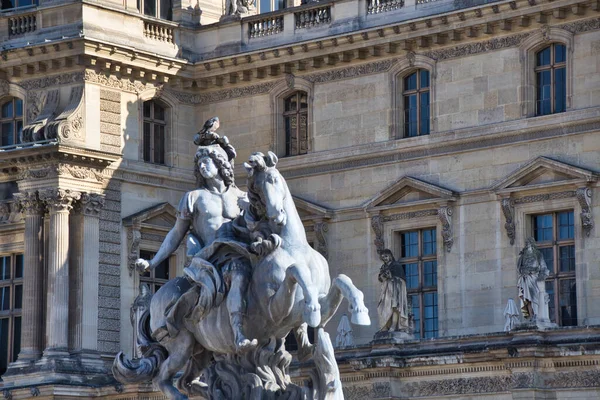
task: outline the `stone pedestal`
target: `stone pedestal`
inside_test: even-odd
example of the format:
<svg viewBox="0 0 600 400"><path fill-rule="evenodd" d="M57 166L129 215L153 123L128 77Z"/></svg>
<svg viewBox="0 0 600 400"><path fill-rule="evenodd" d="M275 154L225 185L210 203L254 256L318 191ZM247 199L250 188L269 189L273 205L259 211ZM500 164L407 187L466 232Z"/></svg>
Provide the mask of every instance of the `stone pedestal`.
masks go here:
<svg viewBox="0 0 600 400"><path fill-rule="evenodd" d="M22 317L22 326L27 328L22 330L21 341L21 350L18 356L18 361L32 361L40 358L43 350L43 295L44 291L43 284L44 277L43 256L43 228L44 204L40 201L36 192L31 192L14 195L22 208L25 219L24 269L23 274L23 294Z"/></svg>
<svg viewBox="0 0 600 400"><path fill-rule="evenodd" d="M43 356L50 357L59 357L68 356L69 334L69 216L73 201L80 199L80 193L59 189L51 189L39 195L47 203L50 218L49 225L48 262L48 282L47 305L48 313L47 317L46 332L47 341Z"/></svg>
<svg viewBox="0 0 600 400"><path fill-rule="evenodd" d="M415 340L414 335L407 330L403 330L399 331L380 331L375 334L374 339L371 343L374 344L384 344L382 343L398 344L403 343L407 341Z"/></svg>

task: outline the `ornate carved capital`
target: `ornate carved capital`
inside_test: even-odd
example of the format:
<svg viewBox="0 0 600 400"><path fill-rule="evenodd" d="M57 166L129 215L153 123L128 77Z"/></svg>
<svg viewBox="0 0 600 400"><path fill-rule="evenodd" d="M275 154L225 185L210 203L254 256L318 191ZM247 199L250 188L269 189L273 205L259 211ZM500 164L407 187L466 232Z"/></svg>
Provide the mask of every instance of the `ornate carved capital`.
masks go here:
<svg viewBox="0 0 600 400"><path fill-rule="evenodd" d="M381 215L376 215L371 218L371 226L375 234L375 238L374 243L379 254L385 248L384 244L383 235L383 219Z"/></svg>
<svg viewBox="0 0 600 400"><path fill-rule="evenodd" d="M442 234L445 250L450 253L453 243L452 216L453 212L451 207L447 206L443 206L438 209L438 216L442 224Z"/></svg>
<svg viewBox="0 0 600 400"><path fill-rule="evenodd" d="M94 193L82 193L80 200L77 204L77 210L84 215L98 217L102 208L103 208L105 203L105 199L102 195Z"/></svg>
<svg viewBox="0 0 600 400"><path fill-rule="evenodd" d="M37 190L32 192L26 192L16 193L13 195L20 210L24 215L42 215L45 210L45 206L44 202L40 199Z"/></svg>
<svg viewBox="0 0 600 400"><path fill-rule="evenodd" d="M590 233L594 225L593 221L593 217L591 208L592 192L592 188L584 187L577 189L576 194L577 199L579 202L582 210L580 214L582 225L583 230L586 236L590 237Z"/></svg>
<svg viewBox="0 0 600 400"><path fill-rule="evenodd" d="M327 260L328 256L328 252L327 245L326 232L328 232L328 224L322 221L314 223L314 230L316 237L317 241L316 245L317 247L317 251L323 255Z"/></svg>
<svg viewBox="0 0 600 400"><path fill-rule="evenodd" d="M73 207L73 202L79 200L81 197L81 193L67 189L48 189L44 191L39 193L39 197L46 203L50 212L69 212Z"/></svg>
<svg viewBox="0 0 600 400"><path fill-rule="evenodd" d="M505 198L507 199L502 199L501 204L502 210L506 220L505 224L505 228L507 232L507 235L510 240L510 244L514 246L515 238L515 234L514 211L514 200L509 198Z"/></svg>

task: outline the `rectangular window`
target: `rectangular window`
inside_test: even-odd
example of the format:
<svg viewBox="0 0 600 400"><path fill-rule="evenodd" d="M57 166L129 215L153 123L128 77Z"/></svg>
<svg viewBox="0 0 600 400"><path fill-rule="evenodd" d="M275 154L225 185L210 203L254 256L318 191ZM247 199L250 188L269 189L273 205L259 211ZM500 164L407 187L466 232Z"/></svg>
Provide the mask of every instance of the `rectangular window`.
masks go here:
<svg viewBox="0 0 600 400"><path fill-rule="evenodd" d="M284 99L284 110L283 114L285 131L286 147L286 156L291 156L307 154L308 150L308 98L306 92L299 91Z"/></svg>
<svg viewBox="0 0 600 400"><path fill-rule="evenodd" d="M424 69L420 69L403 78L403 85L402 89L404 118L404 137L413 137L421 135L428 135L430 132L430 91L429 93L430 80L429 71Z"/></svg>
<svg viewBox="0 0 600 400"><path fill-rule="evenodd" d="M563 112L566 110L566 48L563 44L554 43L537 52L535 69L536 79L536 115L546 115L554 113Z"/></svg>
<svg viewBox="0 0 600 400"><path fill-rule="evenodd" d="M398 232L400 261L405 270L408 298L412 305L412 311L414 318L415 336L419 338L433 338L438 336L438 318L437 277L437 245L436 228Z"/></svg>
<svg viewBox="0 0 600 400"><path fill-rule="evenodd" d="M23 275L24 259L22 254L0 255L0 375L5 374L8 364L16 360L20 351L21 335L21 316L23 300Z"/></svg>
<svg viewBox="0 0 600 400"><path fill-rule="evenodd" d="M151 289L152 293L156 293L157 290L169 280L170 274L170 258L167 258L152 270L146 272L140 276L140 282L148 284ZM145 250L140 250L140 258L147 260L151 260L157 253Z"/></svg>
<svg viewBox="0 0 600 400"><path fill-rule="evenodd" d="M25 7L30 6L37 5L37 1L31 0L2 0L0 4L1 4L1 10L7 10L15 8Z"/></svg>
<svg viewBox="0 0 600 400"><path fill-rule="evenodd" d="M575 266L574 221L574 211L561 211L559 212L536 215L532 216L533 236L543 256L550 274L546 280L546 290L549 296L549 313L551 321L563 326L572 326L577 325Z"/></svg>
<svg viewBox="0 0 600 400"><path fill-rule="evenodd" d="M153 100L143 102L143 140L142 144L143 148L143 161L163 165L165 164L166 122L166 108Z"/></svg>

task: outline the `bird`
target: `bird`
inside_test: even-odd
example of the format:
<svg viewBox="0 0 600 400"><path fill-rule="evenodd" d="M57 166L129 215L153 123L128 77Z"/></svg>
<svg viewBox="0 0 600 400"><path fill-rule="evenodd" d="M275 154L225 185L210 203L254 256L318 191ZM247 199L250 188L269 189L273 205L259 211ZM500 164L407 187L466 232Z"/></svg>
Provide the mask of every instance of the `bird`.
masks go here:
<svg viewBox="0 0 600 400"><path fill-rule="evenodd" d="M207 120L202 128L199 132L195 134L194 141L195 144L201 146L207 146L215 143L220 137L215 131L219 128L220 122L218 117L214 117Z"/></svg>

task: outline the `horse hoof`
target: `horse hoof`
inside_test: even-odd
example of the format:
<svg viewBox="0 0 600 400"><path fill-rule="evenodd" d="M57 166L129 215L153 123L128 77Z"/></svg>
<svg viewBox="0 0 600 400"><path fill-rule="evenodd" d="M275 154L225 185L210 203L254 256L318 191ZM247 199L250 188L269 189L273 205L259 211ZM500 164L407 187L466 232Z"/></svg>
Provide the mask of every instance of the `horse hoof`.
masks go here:
<svg viewBox="0 0 600 400"><path fill-rule="evenodd" d="M366 312L360 311L362 312L358 312L352 313L351 320L352 324L359 325L367 326L371 325L371 321L367 311Z"/></svg>
<svg viewBox="0 0 600 400"><path fill-rule="evenodd" d="M258 346L258 342L256 338L251 341L247 339L245 339L237 343L236 348L237 353L244 353L250 351L254 349Z"/></svg>

